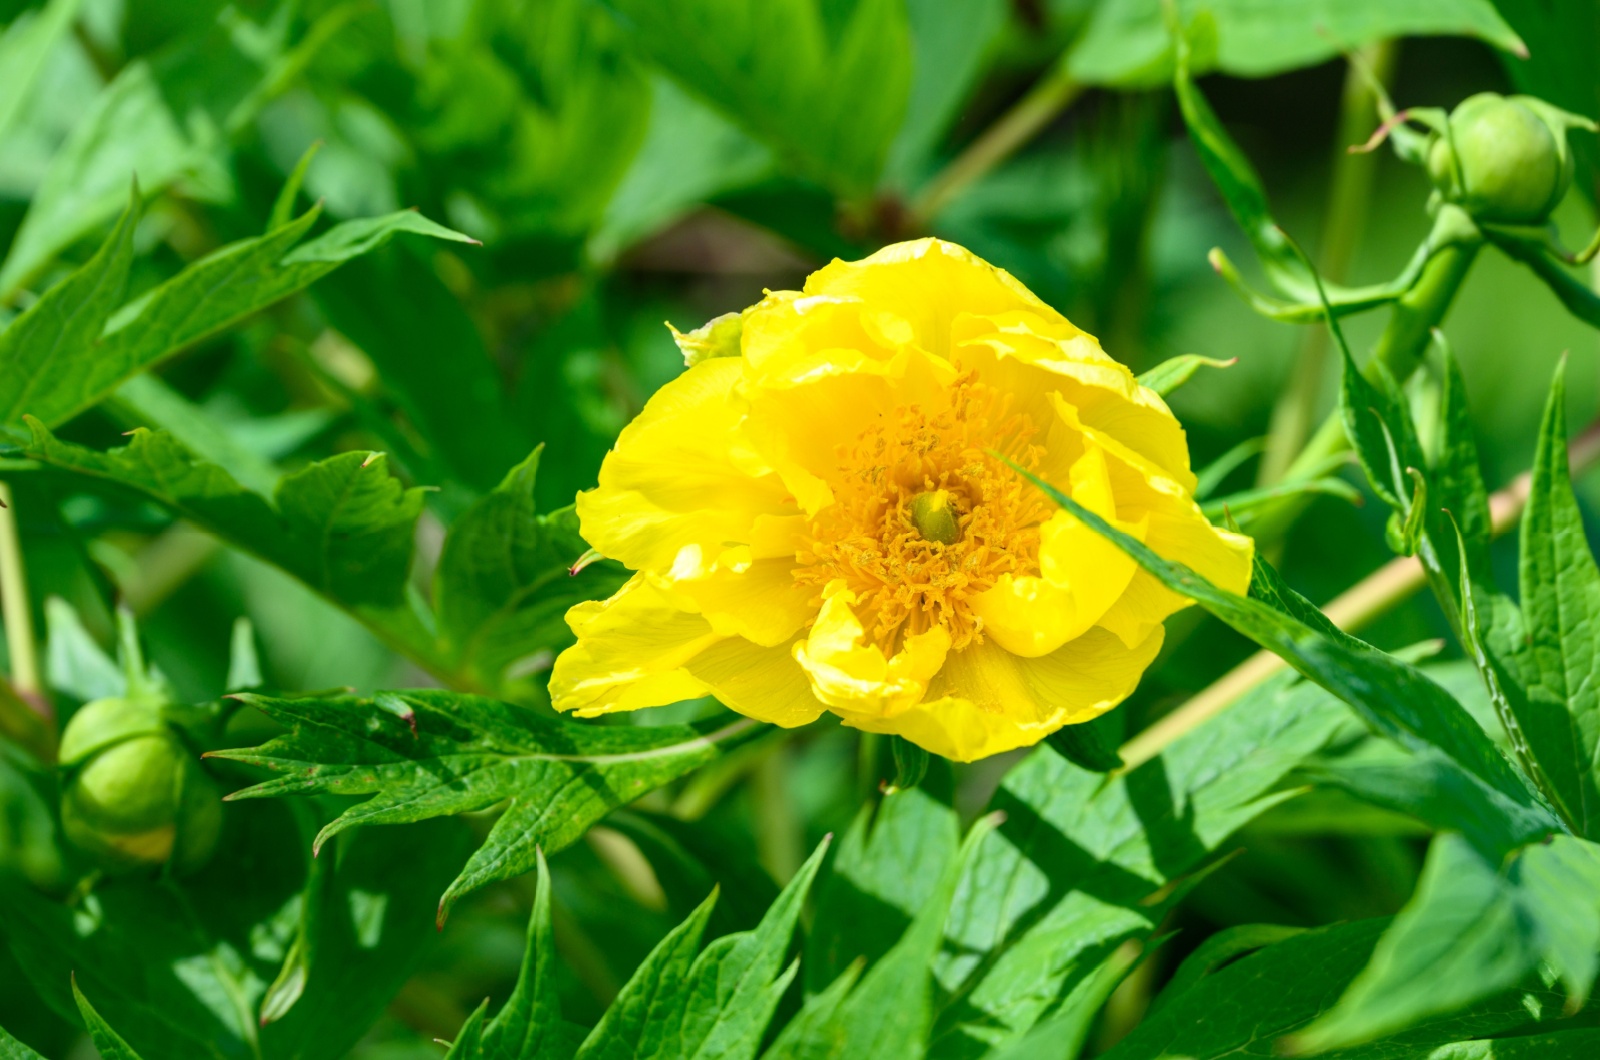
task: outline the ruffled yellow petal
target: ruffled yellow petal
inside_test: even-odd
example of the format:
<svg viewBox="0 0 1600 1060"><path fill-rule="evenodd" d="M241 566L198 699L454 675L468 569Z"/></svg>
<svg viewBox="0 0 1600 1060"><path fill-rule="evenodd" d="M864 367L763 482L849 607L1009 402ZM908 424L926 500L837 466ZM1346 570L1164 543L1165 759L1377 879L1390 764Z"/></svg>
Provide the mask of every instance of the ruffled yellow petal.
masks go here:
<svg viewBox="0 0 1600 1060"><path fill-rule="evenodd" d="M1130 557L1065 511L1058 511L1042 525L1039 576L1003 575L994 586L972 599L973 610L983 621L983 633L1009 652L1031 658L1046 655L1091 629L1116 602L1133 578L1137 566ZM1147 524L1119 520L1104 455L1098 447L1089 447L1070 470L1070 493L1076 501L1142 541Z"/></svg>
<svg viewBox="0 0 1600 1060"><path fill-rule="evenodd" d="M720 635L742 637L767 648L788 643L815 615L814 590L798 585L793 575L793 558L753 560L751 547L742 545L723 550L714 560L706 563L699 545L682 548L669 574L648 576L665 598L686 611L699 613Z"/></svg>
<svg viewBox="0 0 1600 1060"><path fill-rule="evenodd" d="M783 484L744 444L739 430L746 408L733 389L743 372L740 358L715 358L701 362L661 388L625 430L601 467L598 487L577 496L581 533L598 551L634 569L669 569L684 546L697 545L707 551L719 550L729 542L752 544L760 517L780 518L797 514ZM792 541L783 541L780 546L792 553Z"/></svg>
<svg viewBox="0 0 1600 1060"><path fill-rule="evenodd" d="M906 322L917 345L928 352L948 357L952 321L961 313L992 314L1023 310L1036 314L1043 329L1069 323L1013 277L956 245L930 238L889 245L863 260L848 263L837 259L808 277L804 294L856 298L880 313L887 313Z"/></svg>
<svg viewBox="0 0 1600 1060"><path fill-rule="evenodd" d="M1105 630L1094 629L1045 657L1024 659L992 644L979 645L951 655L921 704L888 718L844 715L844 723L870 731L900 735L932 752L957 761L970 761L1036 743L1062 726L1087 721L1115 707L1132 692L1160 648L1164 632L1158 625L1144 641L1130 649Z"/></svg>
<svg viewBox="0 0 1600 1060"><path fill-rule="evenodd" d="M838 581L827 586L824 603L808 637L794 644L794 657L808 676L815 696L843 715L886 716L910 708L923 698L929 681L945 661L952 640L943 626L935 626L926 632L906 638L901 650L891 658L867 638L865 630L851 608L857 597Z"/></svg>
<svg viewBox="0 0 1600 1060"><path fill-rule="evenodd" d="M1144 542L1162 557L1182 563L1220 587L1241 594L1248 590L1254 547L1252 539L1210 525L1187 489L1165 473L1160 466L1111 436L1083 424L1076 409L1058 395L1052 395L1058 414L1067 425L1082 432L1089 444L1102 448L1109 458L1108 469L1120 516L1146 524ZM1191 602L1167 589L1142 569L1135 573L1124 593L1099 621L1101 626L1116 633L1128 646L1142 642L1152 628Z"/></svg>
<svg viewBox="0 0 1600 1060"><path fill-rule="evenodd" d="M702 616L681 611L643 576L635 576L608 600L582 603L570 609L566 619L579 641L556 659L550 682L551 699L557 710L575 712L580 718L662 705L713 694L734 710L759 720L789 727L813 722L825 708L811 693L806 675L794 661L789 643L769 648L717 633Z"/></svg>
<svg viewBox="0 0 1600 1060"><path fill-rule="evenodd" d="M608 600L580 603L567 611L566 621L578 640L555 660L549 687L553 705L560 711L573 711L584 717L668 704L705 695L709 688L684 667L696 656L722 639L703 617L678 610L641 575L636 575Z"/></svg>

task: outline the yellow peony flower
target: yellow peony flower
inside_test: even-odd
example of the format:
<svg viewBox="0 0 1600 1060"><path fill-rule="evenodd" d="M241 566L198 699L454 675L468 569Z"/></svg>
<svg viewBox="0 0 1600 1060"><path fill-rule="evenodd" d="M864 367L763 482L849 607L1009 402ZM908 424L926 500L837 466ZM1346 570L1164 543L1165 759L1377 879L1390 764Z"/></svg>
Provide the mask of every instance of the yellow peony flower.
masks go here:
<svg viewBox="0 0 1600 1060"><path fill-rule="evenodd" d="M828 710L863 731L897 734L949 759L972 760L1036 742L1062 726L1091 720L1129 696L1162 644L1163 620L1186 604L991 454L1003 453L1166 556L1239 593L1248 587L1251 540L1210 526L1196 505L1184 432L1162 399L1015 279L952 243L926 239L889 246L859 263L834 262L810 276L802 292L774 292L750 309L678 338L691 367L653 396L606 457L597 487L576 501L583 535L596 550L637 572L612 598L573 606L566 618L578 641L556 660L550 690L556 708L589 717L711 694L741 714L786 727L807 724Z"/></svg>

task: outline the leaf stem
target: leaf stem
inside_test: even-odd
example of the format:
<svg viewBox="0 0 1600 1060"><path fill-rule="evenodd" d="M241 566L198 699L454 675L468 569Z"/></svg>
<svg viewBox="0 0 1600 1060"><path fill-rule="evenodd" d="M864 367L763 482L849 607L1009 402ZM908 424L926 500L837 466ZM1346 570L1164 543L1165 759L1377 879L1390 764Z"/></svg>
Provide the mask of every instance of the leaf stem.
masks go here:
<svg viewBox="0 0 1600 1060"><path fill-rule="evenodd" d="M1287 667L1283 660L1268 651L1255 653L1205 689L1128 741L1120 750L1126 772L1155 757L1178 738L1226 710L1246 692ZM1330 602L1324 610L1329 619L1341 628L1353 632L1380 617L1422 588L1427 583L1422 565L1416 557L1397 557ZM1532 475L1526 471L1490 498L1492 530L1498 536L1513 527L1528 500ZM1569 460L1574 475L1600 461L1600 421L1596 421L1569 444Z"/></svg>
<svg viewBox="0 0 1600 1060"><path fill-rule="evenodd" d="M12 491L8 483L0 482L0 605L11 668L11 682L14 689L34 710L46 717L50 716L40 675L35 633Z"/></svg>
<svg viewBox="0 0 1600 1060"><path fill-rule="evenodd" d="M1376 154L1348 152L1345 145L1359 143L1373 116L1380 84L1391 80L1398 48L1393 40L1371 44L1350 59L1344 85L1327 215L1319 247L1319 266L1326 281L1345 283L1368 216L1371 188L1377 163ZM1329 346L1326 328L1314 327L1306 331L1288 385L1273 410L1266 450L1260 468L1259 485L1271 485L1281 479L1308 438L1322 393Z"/></svg>
<svg viewBox="0 0 1600 1060"><path fill-rule="evenodd" d="M1082 93L1084 87L1068 72L1068 58L1073 53L1069 49L1025 95L924 186L909 207L914 229L924 229L959 194L1021 148Z"/></svg>

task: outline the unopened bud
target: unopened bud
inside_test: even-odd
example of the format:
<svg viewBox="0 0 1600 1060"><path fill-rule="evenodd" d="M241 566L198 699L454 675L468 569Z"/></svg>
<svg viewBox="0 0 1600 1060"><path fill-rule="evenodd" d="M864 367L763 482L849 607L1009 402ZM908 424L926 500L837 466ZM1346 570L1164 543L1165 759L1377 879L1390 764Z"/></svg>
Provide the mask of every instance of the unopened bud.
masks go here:
<svg viewBox="0 0 1600 1060"><path fill-rule="evenodd" d="M1573 164L1566 137L1568 127L1594 127L1590 122L1531 97L1479 93L1462 102L1451 112L1444 129L1435 133L1428 154L1428 171L1442 198L1460 206L1478 221L1506 224L1539 224L1545 221L1572 184Z"/></svg>
<svg viewBox="0 0 1600 1060"><path fill-rule="evenodd" d="M68 839L106 871L131 871L170 863L181 873L203 866L217 843L222 821L221 794L177 732L163 719L159 705L142 698L110 698L87 703L68 723L61 742L61 763L70 771L63 791L61 807L62 826Z"/></svg>

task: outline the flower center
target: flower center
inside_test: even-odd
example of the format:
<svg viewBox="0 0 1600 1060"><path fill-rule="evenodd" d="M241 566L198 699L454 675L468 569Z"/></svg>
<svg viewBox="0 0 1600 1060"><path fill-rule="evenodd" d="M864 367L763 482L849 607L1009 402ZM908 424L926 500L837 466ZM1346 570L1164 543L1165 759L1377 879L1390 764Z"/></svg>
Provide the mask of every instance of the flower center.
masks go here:
<svg viewBox="0 0 1600 1060"><path fill-rule="evenodd" d="M970 599L993 586L1002 574L1038 574L1039 526L1051 513L1045 497L989 451L1000 452L1027 468L1037 467L1044 449L1031 441L1038 432L1028 415L1012 410L1012 397L978 382L973 371L957 378L944 407L898 406L837 451L840 473L835 482L835 501L811 519L808 541L797 556L796 580L818 590L839 579L856 595L856 611L869 635L888 655L898 651L903 639L943 624L956 650L982 640L982 623L972 612Z"/></svg>

